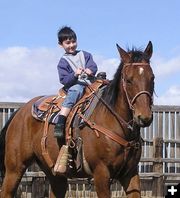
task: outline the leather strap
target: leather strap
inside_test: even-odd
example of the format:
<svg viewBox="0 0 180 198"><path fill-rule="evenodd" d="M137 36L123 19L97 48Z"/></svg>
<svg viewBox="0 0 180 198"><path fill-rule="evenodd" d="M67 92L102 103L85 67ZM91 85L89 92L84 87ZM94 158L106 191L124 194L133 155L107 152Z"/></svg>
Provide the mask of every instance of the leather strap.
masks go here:
<svg viewBox="0 0 180 198"><path fill-rule="evenodd" d="M90 101L96 96L96 93L95 92L103 85L104 81L100 80L97 80L96 83L92 84L86 87L88 88L85 89L89 89L88 90L84 96L75 104L70 113L67 119L66 124L66 141L68 142L72 137L72 131L71 124L73 120L75 115L76 115L76 113L81 111L81 105L83 105L87 100Z"/></svg>
<svg viewBox="0 0 180 198"><path fill-rule="evenodd" d="M91 129L96 130L102 133L107 136L111 139L118 143L119 144L125 147L127 147L131 146L131 143L127 141L115 133L114 133L108 129L105 128L101 126L96 124L97 123L93 123L89 120L87 120L80 112L79 116L88 124Z"/></svg>
<svg viewBox="0 0 180 198"><path fill-rule="evenodd" d="M48 165L48 166L52 168L54 166L54 162L53 164L52 160L49 155L48 150L47 152L46 142L48 135L49 121L48 123L49 119L49 118L54 107L52 104L50 111L49 109L49 111L45 120L44 128L43 133L43 137L41 139L41 144L42 154L45 160Z"/></svg>

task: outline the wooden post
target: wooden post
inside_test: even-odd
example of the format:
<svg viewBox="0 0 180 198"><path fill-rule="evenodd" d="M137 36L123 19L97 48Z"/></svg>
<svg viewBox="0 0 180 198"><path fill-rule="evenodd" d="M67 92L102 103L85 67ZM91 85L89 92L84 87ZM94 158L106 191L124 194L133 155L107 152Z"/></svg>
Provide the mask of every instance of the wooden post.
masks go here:
<svg viewBox="0 0 180 198"><path fill-rule="evenodd" d="M36 198L41 197L42 197L44 189L43 188L43 182L41 178L33 177L32 180L32 197Z"/></svg>
<svg viewBox="0 0 180 198"><path fill-rule="evenodd" d="M163 173L163 164L162 160L163 156L163 138L157 137L155 139L154 137L153 143L154 147L154 151L153 155L155 160L153 166L153 172L157 173L155 177L154 175L153 181L152 188L152 193L153 197L159 198L163 197L164 186Z"/></svg>

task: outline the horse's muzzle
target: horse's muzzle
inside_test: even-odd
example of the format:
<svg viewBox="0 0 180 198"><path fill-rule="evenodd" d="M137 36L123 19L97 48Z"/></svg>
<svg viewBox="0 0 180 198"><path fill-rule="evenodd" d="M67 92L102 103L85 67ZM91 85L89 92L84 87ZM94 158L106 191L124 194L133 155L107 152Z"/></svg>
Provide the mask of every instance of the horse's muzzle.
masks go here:
<svg viewBox="0 0 180 198"><path fill-rule="evenodd" d="M153 118L153 114L152 113L148 116L145 116L140 114L134 117L134 120L136 124L140 127L144 127L142 128L147 127L152 123Z"/></svg>

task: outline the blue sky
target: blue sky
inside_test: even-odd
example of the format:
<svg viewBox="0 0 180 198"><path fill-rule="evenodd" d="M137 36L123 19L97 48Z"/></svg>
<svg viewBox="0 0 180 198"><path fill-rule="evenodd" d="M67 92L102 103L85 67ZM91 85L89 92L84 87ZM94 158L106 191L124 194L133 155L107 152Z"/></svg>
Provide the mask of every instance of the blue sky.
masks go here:
<svg viewBox="0 0 180 198"><path fill-rule="evenodd" d="M133 46L145 48L149 40L153 42L154 52L151 62L156 78L156 92L159 97L155 97L155 104L180 105L180 28L179 24L180 18L180 1L176 0L171 1L163 0L153 0L149 1L139 0L125 0L127 1L115 0L108 1L96 0L87 1L81 0L30 0L0 0L0 67L1 71L0 76L0 101L26 101L38 95L56 93L60 86L58 79L56 66L63 51L57 46L57 32L59 28L64 25L70 26L77 32L79 48L91 52L100 69L106 71L111 79L119 63L119 56L116 47L116 42L125 49Z"/></svg>

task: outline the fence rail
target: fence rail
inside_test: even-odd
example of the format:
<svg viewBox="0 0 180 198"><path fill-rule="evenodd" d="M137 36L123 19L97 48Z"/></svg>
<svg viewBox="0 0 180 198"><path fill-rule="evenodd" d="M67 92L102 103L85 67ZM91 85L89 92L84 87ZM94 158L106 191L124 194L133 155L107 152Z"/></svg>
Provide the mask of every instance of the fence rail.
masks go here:
<svg viewBox="0 0 180 198"><path fill-rule="evenodd" d="M141 159L139 165L139 169L141 180L142 193L142 197L163 197L165 193L166 186L170 184L176 185L176 184L180 183L180 106L153 106L153 120L152 124L148 127L141 130L141 135L143 139L143 146ZM23 178L20 186L18 190L17 197L49 197L49 184L43 172L35 165L35 168L31 168L26 171ZM97 197L93 185L93 181L89 182L88 180L74 179L69 181L69 189L67 193L67 197L78 197L78 198L82 197L86 198L91 197ZM6 122L9 118L11 114L24 104L22 103L4 103L0 102L0 129L4 126ZM112 191L112 197L116 197L125 196L119 183L115 182L111 187Z"/></svg>

